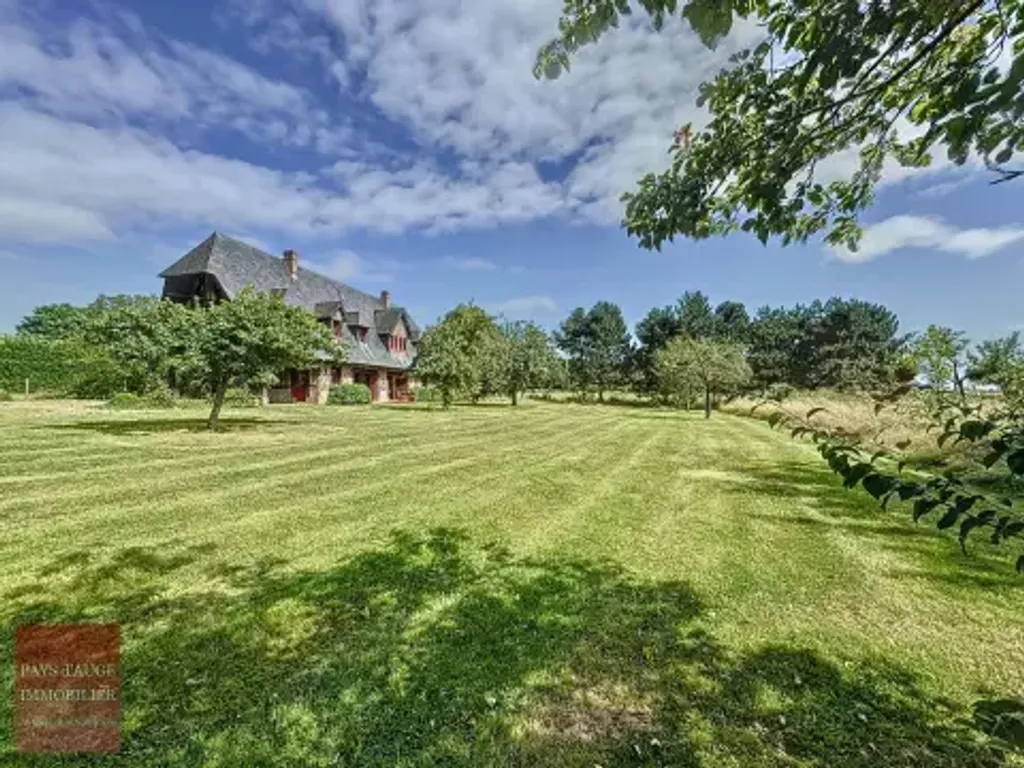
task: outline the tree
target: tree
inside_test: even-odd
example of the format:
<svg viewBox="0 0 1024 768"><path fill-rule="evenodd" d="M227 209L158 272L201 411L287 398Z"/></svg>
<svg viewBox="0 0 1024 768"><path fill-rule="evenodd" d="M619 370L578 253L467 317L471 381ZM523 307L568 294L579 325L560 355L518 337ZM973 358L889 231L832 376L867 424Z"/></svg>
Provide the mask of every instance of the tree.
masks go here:
<svg viewBox="0 0 1024 768"><path fill-rule="evenodd" d="M964 333L946 327L930 325L922 335L914 341L912 349L920 370L927 378L934 390L941 391L952 389L958 392L962 401L965 397L964 387L965 371L965 364L963 356L969 344Z"/></svg>
<svg viewBox="0 0 1024 768"><path fill-rule="evenodd" d="M141 297L112 302L102 297L85 310L86 323L83 331L84 337L89 343L105 350L121 369L124 390L141 393L167 387L172 375L194 365L189 357L193 350L195 314L186 306L153 297Z"/></svg>
<svg viewBox="0 0 1024 768"><path fill-rule="evenodd" d="M719 304L714 310L715 324L715 336L720 339L741 344L746 343L751 322L745 306L742 302L726 301Z"/></svg>
<svg viewBox="0 0 1024 768"><path fill-rule="evenodd" d="M728 67L700 87L697 105L706 107L711 118L700 132L687 125L678 130L670 169L643 177L637 191L626 195L625 227L644 247L657 248L677 235L699 239L740 230L754 234L763 242L777 235L787 244L826 230L828 243L855 248L859 240L858 214L872 202L874 190L887 163L919 168L931 164L933 150L942 149L953 163L962 164L975 154L996 174L995 183L1019 177L1024 170L1008 165L1024 143L1024 97L1020 87L1024 73L1024 4L1017 0L905 0L901 2L851 2L843 0L639 0L657 29L678 10L707 45L714 46L731 28L734 16L755 18L766 33L756 48L734 54ZM555 77L569 66L571 56L631 12L632 4L615 0L565 0L557 38L540 49L534 71L537 76ZM818 171L822 160L843 152L859 156L854 173L830 182ZM997 61L1001 52L1013 52L1010 66L1001 68Z"/></svg>
<svg viewBox="0 0 1024 768"><path fill-rule="evenodd" d="M426 382L440 391L443 405L446 409L460 396L478 397L486 381L497 382L495 356L500 346L500 335L493 319L480 308L470 304L461 304L452 310L437 324L427 329L419 345L415 370Z"/></svg>
<svg viewBox="0 0 1024 768"><path fill-rule="evenodd" d="M1007 405L1012 411L1024 414L1024 345L1021 341L1019 332L1015 332L1006 337L980 343L974 351L968 352L968 366L967 375L972 381L982 384L993 384L999 387Z"/></svg>
<svg viewBox="0 0 1024 768"><path fill-rule="evenodd" d="M622 381L631 355L631 344L628 330L619 307L611 302L599 301L588 312L577 307L563 323L555 338L559 348L568 355L570 362L570 373L582 393L592 387L597 390L599 402L603 402L604 392Z"/></svg>
<svg viewBox="0 0 1024 768"><path fill-rule="evenodd" d="M678 301L678 313L681 332L695 339L707 339L716 335L717 327L716 319L707 296L700 291L692 292L687 291Z"/></svg>
<svg viewBox="0 0 1024 768"><path fill-rule="evenodd" d="M557 362L549 337L542 329L533 323L518 321L506 323L501 327L501 343L498 356L499 381L501 390L511 398L513 406L517 405L519 395L530 389L541 387L549 380Z"/></svg>
<svg viewBox="0 0 1024 768"><path fill-rule="evenodd" d="M651 394L659 389L658 376L655 363L656 353L661 349L674 337L681 333L682 329L677 306L667 306L660 308L654 308L636 325L635 334L639 344L632 357L632 367L636 375L638 389Z"/></svg>
<svg viewBox="0 0 1024 768"><path fill-rule="evenodd" d="M344 355L344 349L337 345L329 329L303 308L287 305L282 297L257 293L246 287L234 299L187 311L191 319L191 353L196 364L195 373L213 395L213 404L208 423L211 430L217 427L226 392L230 386L241 386L264 381L275 373L285 369L306 367L325 360L340 361Z"/></svg>
<svg viewBox="0 0 1024 768"><path fill-rule="evenodd" d="M50 340L63 340L82 334L88 315L87 310L67 303L46 305L38 306L16 326L16 333L23 335L29 335Z"/></svg>
<svg viewBox="0 0 1024 768"><path fill-rule="evenodd" d="M747 383L752 375L744 356L742 347L734 344L706 339L693 339L682 335L672 340L657 356L658 371L666 391L688 401L693 390L698 389L704 394L704 416L710 419L713 394L728 393Z"/></svg>

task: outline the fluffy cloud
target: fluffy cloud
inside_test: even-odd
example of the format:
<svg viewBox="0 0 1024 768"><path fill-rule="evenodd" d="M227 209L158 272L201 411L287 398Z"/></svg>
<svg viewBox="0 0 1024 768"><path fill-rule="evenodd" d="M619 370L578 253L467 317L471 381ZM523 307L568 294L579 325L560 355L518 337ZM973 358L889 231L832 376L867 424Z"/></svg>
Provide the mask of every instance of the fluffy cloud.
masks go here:
<svg viewBox="0 0 1024 768"><path fill-rule="evenodd" d="M965 256L970 259L980 258L991 254L1013 243L1024 240L1024 228L1015 227L959 229L938 218L903 215L892 217L876 224L865 227L860 247L856 252L843 248L831 250L837 259L850 263L861 263L873 260L889 252L905 248L930 248Z"/></svg>
<svg viewBox="0 0 1024 768"><path fill-rule="evenodd" d="M19 240L65 242L106 239L185 225L303 237L336 237L352 230L441 233L556 217L612 225L622 216L619 197L644 172L665 168L671 132L683 122L705 120L694 104L697 86L723 65L730 53L761 35L753 25L741 25L715 52L707 51L679 21L654 34L638 15L580 54L569 74L554 82L536 81L530 72L536 50L555 30L559 4L541 0L463 2L459 0L235 0L235 23L224 23L225 33L243 31L256 49L271 56L275 72L303 73L308 88L270 76L218 52L164 37L123 13L104 12L100 4L61 27L31 9L27 1L0 0L0 94L9 97L0 110L0 144L18 149L0 160L0 235ZM314 95L320 85L330 82L338 99ZM484 260L467 259L459 269L487 269ZM249 138L250 142L222 142L224 131ZM311 150L285 156L281 148ZM374 126L354 122L353 113Z"/></svg>

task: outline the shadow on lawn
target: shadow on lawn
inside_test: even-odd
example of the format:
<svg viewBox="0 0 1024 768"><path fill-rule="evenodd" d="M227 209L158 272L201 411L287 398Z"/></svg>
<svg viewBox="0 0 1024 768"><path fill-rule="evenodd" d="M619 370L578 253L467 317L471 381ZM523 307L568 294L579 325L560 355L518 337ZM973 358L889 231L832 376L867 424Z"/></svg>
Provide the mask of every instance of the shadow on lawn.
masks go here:
<svg viewBox="0 0 1024 768"><path fill-rule="evenodd" d="M368 766L702 766L747 765L912 766L997 766L1006 756L985 739L948 703L923 694L911 675L884 662L852 660L842 668L805 649L771 647L741 654L724 647L702 628L700 600L684 583L637 583L615 567L583 561L517 559L499 547L476 547L458 532L440 529L424 536L397 533L388 548L356 556L325 572L294 572L269 562L248 568L212 568L197 550L173 555L136 552L103 563L74 565L78 575L69 585L56 580L35 600L8 600L1 609L8 634L21 623L84 620L122 622L125 735L121 754L102 758L109 765ZM167 591L177 568L205 570L204 592ZM88 759L67 757L61 765L91 765ZM43 765L28 756L19 756L24 765Z"/></svg>
<svg viewBox="0 0 1024 768"><path fill-rule="evenodd" d="M913 557L907 562L914 565L894 574L902 577L926 580L959 592L968 586L984 590L991 596L993 590L1019 593L1024 590L1024 580L1014 571L1013 560L1006 549L992 546L984 535L975 536L968 544L968 555L961 551L954 535L944 534L935 528L935 516L914 524L909 504L892 503L885 510L862 489L846 489L839 478L823 462L818 466L792 462L777 461L770 464L747 466L738 471L744 482L763 494L808 505L822 517L762 515L766 522L836 529L872 540L878 547Z"/></svg>
<svg viewBox="0 0 1024 768"><path fill-rule="evenodd" d="M145 434L167 432L204 432L209 431L206 419L189 418L170 419L129 418L129 419L102 421L81 421L63 424L40 426L39 429L53 429L97 432L115 435ZM282 425L301 426L301 422L266 418L244 417L221 417L216 432L227 432L251 430L267 426L278 426Z"/></svg>

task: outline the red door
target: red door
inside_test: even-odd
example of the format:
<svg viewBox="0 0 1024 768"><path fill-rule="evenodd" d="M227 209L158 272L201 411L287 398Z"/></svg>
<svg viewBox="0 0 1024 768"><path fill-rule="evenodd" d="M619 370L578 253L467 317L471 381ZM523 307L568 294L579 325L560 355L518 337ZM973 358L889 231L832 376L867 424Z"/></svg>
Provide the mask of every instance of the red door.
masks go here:
<svg viewBox="0 0 1024 768"><path fill-rule="evenodd" d="M376 402L377 399L377 391L378 376L377 372L370 372L369 377L369 386L371 393L371 399Z"/></svg>
<svg viewBox="0 0 1024 768"><path fill-rule="evenodd" d="M293 378L292 397L295 402L305 402L308 396L309 378L307 372L296 372Z"/></svg>

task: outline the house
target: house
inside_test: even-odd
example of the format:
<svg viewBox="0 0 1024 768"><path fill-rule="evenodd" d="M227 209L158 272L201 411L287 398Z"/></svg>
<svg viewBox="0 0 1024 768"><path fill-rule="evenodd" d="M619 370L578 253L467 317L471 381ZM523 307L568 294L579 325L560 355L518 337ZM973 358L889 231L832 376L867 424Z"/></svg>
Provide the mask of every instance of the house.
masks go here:
<svg viewBox="0 0 1024 768"><path fill-rule="evenodd" d="M278 258L236 239L216 232L160 274L164 280L163 297L180 302L229 300L245 287L250 286L260 292L281 294L286 303L307 309L332 330L336 339L347 346L347 364L340 366L329 363L306 370L292 370L279 373L279 384L268 391L269 402L307 401L325 403L331 385L354 382L367 384L375 401L407 399L411 384L409 371L415 359L420 330L403 307L392 305L388 291L373 296L300 266L298 254L291 249Z"/></svg>

